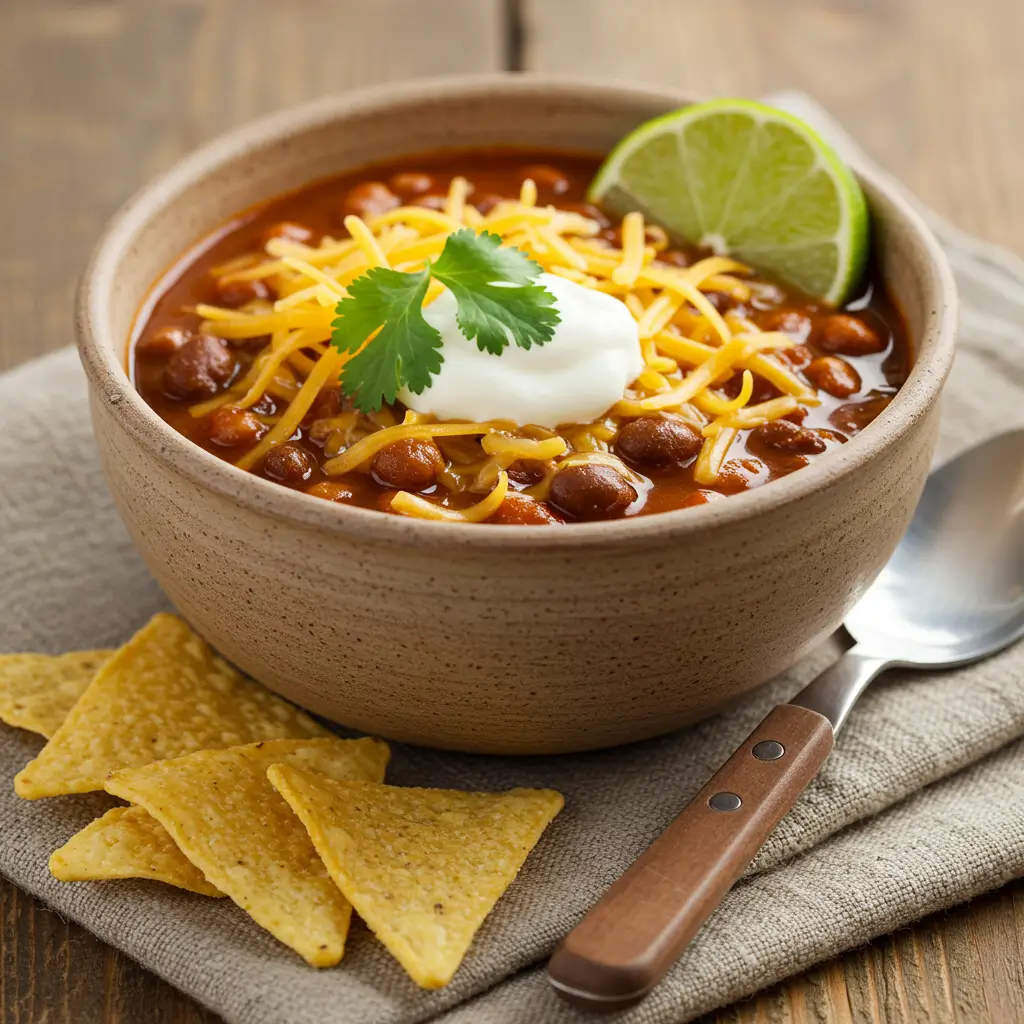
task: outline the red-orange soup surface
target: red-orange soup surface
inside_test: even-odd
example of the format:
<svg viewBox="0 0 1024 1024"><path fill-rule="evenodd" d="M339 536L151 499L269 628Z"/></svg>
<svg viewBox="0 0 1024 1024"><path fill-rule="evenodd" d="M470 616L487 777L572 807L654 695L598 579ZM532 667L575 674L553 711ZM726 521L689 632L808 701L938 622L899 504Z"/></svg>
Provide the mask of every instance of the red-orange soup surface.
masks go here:
<svg viewBox="0 0 1024 1024"><path fill-rule="evenodd" d="M274 336L229 328L232 315L255 324L288 295L317 291L316 280L262 273L262 267L281 265L277 253L306 254L343 285L363 270L342 221L358 215L392 251L414 250L436 227L407 228L396 211L409 206L443 215L464 201L463 223L483 228L496 211L520 209L525 179L535 182L537 211L549 205L574 215L563 237L598 276L576 269L529 230L518 243L560 273L615 294L607 269L623 256L621 227L585 201L585 191L600 161L595 157L546 151L496 149L430 153L377 165L313 184L248 211L198 244L158 285L132 340L129 360L133 380L146 402L173 428L212 454L289 487L332 501L395 513L392 503L400 492L436 508L468 513L469 521L509 524L557 524L635 516L684 508L757 487L806 466L866 427L886 406L909 374L910 354L904 325L873 266L846 308L833 310L762 278L756 271L712 274L699 288L733 333L776 339L777 345L732 366L693 402L648 411L637 403L680 386L723 341L707 314L672 293L636 285L627 301L637 319L669 313L653 337L642 343L652 375L596 422L535 429L499 423L498 435L537 443L561 436L566 448L560 456L531 459L485 452L479 435L448 437L404 436L377 449L359 465L337 474L331 468L355 443L404 422L406 410L398 403L368 417L354 410L338 389L335 373L324 382L291 434L275 441L274 432L329 347L331 309L320 294L326 325L306 329L309 342L281 359L263 391L253 387L273 353L306 323L298 313ZM648 266L673 270L696 266L710 254L673 245L656 226L647 226ZM740 417L718 411L740 398L745 368L754 382ZM716 429L734 422L724 454L712 451ZM482 504L501 478L507 488L494 508ZM393 218L389 226L374 228L381 214ZM334 263L321 256L329 251L341 254Z"/></svg>

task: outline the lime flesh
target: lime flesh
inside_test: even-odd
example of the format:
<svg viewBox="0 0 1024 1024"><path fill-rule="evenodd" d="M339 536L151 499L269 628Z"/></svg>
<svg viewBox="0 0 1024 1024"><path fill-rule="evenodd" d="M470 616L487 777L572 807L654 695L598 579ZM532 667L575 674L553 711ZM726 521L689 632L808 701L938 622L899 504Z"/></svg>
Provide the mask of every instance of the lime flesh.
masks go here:
<svg viewBox="0 0 1024 1024"><path fill-rule="evenodd" d="M762 104L743 100L716 100L663 115L638 127L615 147L592 182L588 198L618 216L639 209L651 221L664 227L675 240L705 247L720 255L730 255L811 296L836 306L847 298L862 274L868 253L868 212L864 196L853 173L812 129L795 117Z"/></svg>

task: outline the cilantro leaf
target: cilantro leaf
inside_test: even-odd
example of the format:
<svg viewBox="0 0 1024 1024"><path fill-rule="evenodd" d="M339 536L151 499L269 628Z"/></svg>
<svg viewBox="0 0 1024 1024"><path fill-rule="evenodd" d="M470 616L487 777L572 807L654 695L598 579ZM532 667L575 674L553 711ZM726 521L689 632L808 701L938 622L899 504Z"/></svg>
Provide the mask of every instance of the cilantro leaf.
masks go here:
<svg viewBox="0 0 1024 1024"><path fill-rule="evenodd" d="M475 339L480 350L499 356L511 340L524 349L549 342L560 319L553 295L542 285L534 283L542 268L519 249L511 247L502 248L500 236L486 232L479 234L468 228L450 235L441 254L431 268L432 276L450 288L458 303L457 321L461 331L469 339Z"/></svg>
<svg viewBox="0 0 1024 1024"><path fill-rule="evenodd" d="M378 266L356 279L348 287L349 295L338 302L336 309L338 317L333 323L332 343L339 352L357 352L344 366L341 378L342 391L354 399L355 407L365 414L380 409L382 404L394 402L399 389L406 386L414 393L421 393L442 366L441 335L423 318L422 305L430 279L430 269L407 274ZM367 338L379 331L363 348Z"/></svg>
<svg viewBox="0 0 1024 1024"><path fill-rule="evenodd" d="M519 248L502 248L500 236L463 229L449 236L437 262L421 271L404 273L377 266L350 283L347 296L337 303L331 343L340 353L354 353L342 370L341 387L361 412L368 413L394 402L403 386L417 395L427 388L443 362L441 334L423 317L422 305L431 276L447 286L457 301L456 318L460 331L483 351L499 356L512 340L523 349L549 342L560 319L553 294L535 280L543 270Z"/></svg>

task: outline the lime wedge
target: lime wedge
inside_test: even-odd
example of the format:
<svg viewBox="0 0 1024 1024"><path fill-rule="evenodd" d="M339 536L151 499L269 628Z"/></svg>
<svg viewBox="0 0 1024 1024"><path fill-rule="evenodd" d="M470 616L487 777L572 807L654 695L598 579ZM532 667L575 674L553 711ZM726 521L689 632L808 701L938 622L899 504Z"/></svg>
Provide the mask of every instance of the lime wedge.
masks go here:
<svg viewBox="0 0 1024 1024"><path fill-rule="evenodd" d="M868 213L864 196L854 175L820 136L799 119L763 104L744 100L722 99L688 107L648 121L620 141L600 169L589 189L589 198L617 216L638 209L680 241L704 246L719 254L729 254L812 296L836 306L847 297L862 273L868 254Z"/></svg>

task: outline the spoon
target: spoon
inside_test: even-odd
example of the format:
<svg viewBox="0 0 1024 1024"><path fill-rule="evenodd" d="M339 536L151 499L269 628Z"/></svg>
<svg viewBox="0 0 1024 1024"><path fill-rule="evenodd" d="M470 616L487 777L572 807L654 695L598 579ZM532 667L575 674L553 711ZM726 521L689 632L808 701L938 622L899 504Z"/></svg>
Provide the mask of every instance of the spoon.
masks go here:
<svg viewBox="0 0 1024 1024"><path fill-rule="evenodd" d="M788 703L775 708L664 832L612 886L555 951L548 966L549 981L562 997L580 1008L612 1013L640 1002L665 974L739 877L762 844L820 769L857 698L874 678L890 668L946 669L980 660L1024 637L1024 429L995 437L960 455L931 474L909 528L888 564L843 623L855 645Z"/></svg>

